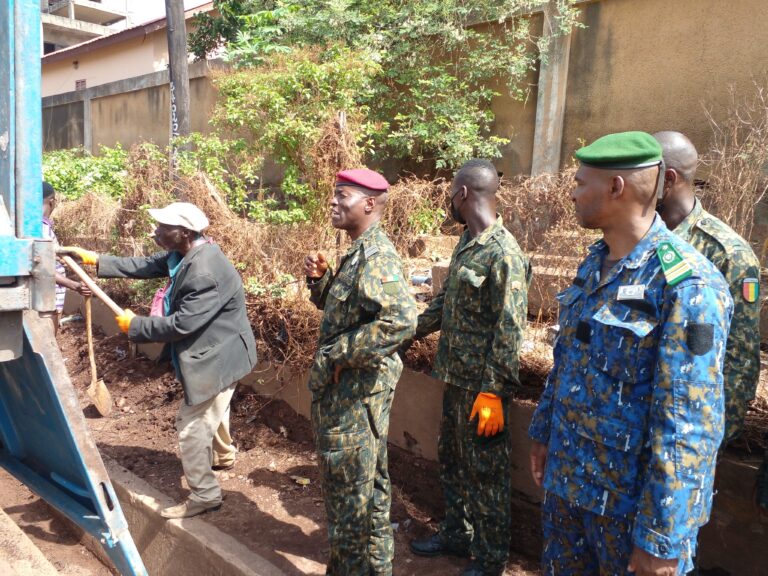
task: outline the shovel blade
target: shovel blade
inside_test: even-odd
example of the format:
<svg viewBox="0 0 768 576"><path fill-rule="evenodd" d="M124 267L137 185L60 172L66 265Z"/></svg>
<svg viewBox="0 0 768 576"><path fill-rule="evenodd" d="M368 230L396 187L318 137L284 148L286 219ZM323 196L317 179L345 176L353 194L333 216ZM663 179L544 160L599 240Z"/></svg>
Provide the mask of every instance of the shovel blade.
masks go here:
<svg viewBox="0 0 768 576"><path fill-rule="evenodd" d="M87 393L93 404L101 416L107 416L111 413L113 405L111 395L102 379L96 381L91 383L87 389Z"/></svg>

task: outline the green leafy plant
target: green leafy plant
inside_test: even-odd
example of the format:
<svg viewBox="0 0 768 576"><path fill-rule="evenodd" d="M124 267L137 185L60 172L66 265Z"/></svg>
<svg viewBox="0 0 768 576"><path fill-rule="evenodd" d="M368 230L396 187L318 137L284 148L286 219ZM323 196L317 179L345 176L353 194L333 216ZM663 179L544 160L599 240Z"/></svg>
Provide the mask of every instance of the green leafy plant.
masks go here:
<svg viewBox="0 0 768 576"><path fill-rule="evenodd" d="M116 199L122 198L126 192L125 183L127 152L118 145L113 148L102 146L98 156L92 155L81 148L48 152L43 154L43 177L64 199L76 199L88 192L101 193Z"/></svg>
<svg viewBox="0 0 768 576"><path fill-rule="evenodd" d="M253 277L249 277L244 280L244 289L247 294L257 297L261 297L266 296L279 299L288 296L288 287L297 282L296 278L289 274L278 274L275 282L264 284L257 278Z"/></svg>
<svg viewBox="0 0 768 576"><path fill-rule="evenodd" d="M527 93L527 76L546 55L547 41L533 32L528 11L543 7L548 0L492 0L473 4L460 0L424 0L416 3L397 0L214 0L219 15L201 14L190 40L190 49L199 59L219 48L237 70L220 75L216 81L220 95L213 120L218 139L245 142L251 159L271 158L287 170L281 193L258 190L259 199L250 195L242 208L256 220L293 221L317 216L327 194L329 165L328 126L337 122L336 137L351 136L334 150L356 148L350 157L378 162L394 159L417 162L428 169L453 169L470 157L498 157L508 140L492 134L491 102L502 89L521 100ZM554 29L564 34L577 24L573 0L559 0ZM229 170L227 182L238 182ZM336 157L336 168L345 163ZM241 197L245 188L235 186Z"/></svg>

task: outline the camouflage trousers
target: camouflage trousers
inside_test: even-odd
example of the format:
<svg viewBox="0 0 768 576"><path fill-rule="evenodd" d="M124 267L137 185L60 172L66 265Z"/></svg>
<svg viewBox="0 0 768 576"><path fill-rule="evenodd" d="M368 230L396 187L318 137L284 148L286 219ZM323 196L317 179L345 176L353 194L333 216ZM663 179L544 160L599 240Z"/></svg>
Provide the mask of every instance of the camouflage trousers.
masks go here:
<svg viewBox="0 0 768 576"><path fill-rule="evenodd" d="M570 503L551 492L547 492L542 507L542 519L544 543L542 558L542 573L546 576L623 576L628 574L627 569L633 548L632 537L633 517L623 518L599 515L583 509ZM680 560L676 574L683 574L692 569L691 557L695 553L696 537L686 544L687 553Z"/></svg>
<svg viewBox="0 0 768 576"><path fill-rule="evenodd" d="M452 385L447 385L443 400L443 409L438 450L441 482L446 503L446 513L440 529L441 537L455 547L468 549L487 574L501 573L508 557L510 538L510 477L511 469L508 436L505 430L495 436L488 438L477 436L477 420L470 422L469 418L477 393ZM504 399L505 425L509 424L509 405Z"/></svg>
<svg viewBox="0 0 768 576"><path fill-rule="evenodd" d="M365 396L355 392L355 383L342 377L341 384L329 386L320 397L313 401L311 414L316 443L328 525L330 552L326 574L334 576L391 576L394 545L390 516L391 486L387 465L387 439L390 411L395 391L387 387L384 391Z"/></svg>

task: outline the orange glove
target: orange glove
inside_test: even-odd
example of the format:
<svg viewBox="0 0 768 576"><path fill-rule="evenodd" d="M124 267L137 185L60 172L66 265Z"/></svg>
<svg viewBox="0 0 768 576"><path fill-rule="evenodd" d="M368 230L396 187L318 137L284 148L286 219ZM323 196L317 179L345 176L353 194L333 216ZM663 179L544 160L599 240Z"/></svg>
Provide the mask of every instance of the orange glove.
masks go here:
<svg viewBox="0 0 768 576"><path fill-rule="evenodd" d="M97 265L99 255L95 252L74 246L67 246L65 247L60 247L57 252L69 253L77 257L85 265Z"/></svg>
<svg viewBox="0 0 768 576"><path fill-rule="evenodd" d="M502 431L504 426L504 418L501 398L491 393L482 392L478 394L474 403L470 417L470 422L477 415L478 421L477 436L493 436Z"/></svg>
<svg viewBox="0 0 768 576"><path fill-rule="evenodd" d="M127 334L129 330L132 319L136 316L131 310L125 309L122 315L116 316L116 320L120 330Z"/></svg>

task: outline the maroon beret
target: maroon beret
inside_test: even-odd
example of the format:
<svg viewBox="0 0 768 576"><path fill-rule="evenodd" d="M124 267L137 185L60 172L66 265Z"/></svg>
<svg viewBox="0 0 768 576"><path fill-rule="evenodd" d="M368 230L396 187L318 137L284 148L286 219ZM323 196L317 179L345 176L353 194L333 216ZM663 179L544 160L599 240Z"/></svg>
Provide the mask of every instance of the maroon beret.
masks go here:
<svg viewBox="0 0 768 576"><path fill-rule="evenodd" d="M378 193L385 191L389 188L389 184L385 178L380 174L367 168L360 168L341 171L336 174L336 185L353 185L362 187Z"/></svg>

